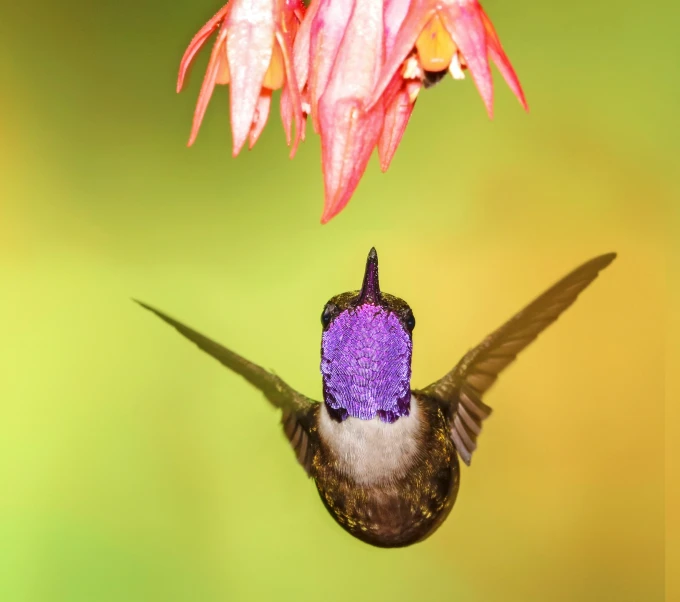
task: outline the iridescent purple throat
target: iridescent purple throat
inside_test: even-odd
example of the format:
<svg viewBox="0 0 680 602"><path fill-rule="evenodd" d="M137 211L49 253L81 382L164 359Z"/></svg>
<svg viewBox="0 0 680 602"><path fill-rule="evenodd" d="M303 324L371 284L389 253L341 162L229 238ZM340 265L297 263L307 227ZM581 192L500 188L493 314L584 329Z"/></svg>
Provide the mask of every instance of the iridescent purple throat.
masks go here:
<svg viewBox="0 0 680 602"><path fill-rule="evenodd" d="M396 315L379 305L367 303L349 309L338 315L323 334L321 367L325 402L332 416L341 422L349 416L367 420L377 417L384 422L392 422L409 413L412 346L411 338Z"/></svg>

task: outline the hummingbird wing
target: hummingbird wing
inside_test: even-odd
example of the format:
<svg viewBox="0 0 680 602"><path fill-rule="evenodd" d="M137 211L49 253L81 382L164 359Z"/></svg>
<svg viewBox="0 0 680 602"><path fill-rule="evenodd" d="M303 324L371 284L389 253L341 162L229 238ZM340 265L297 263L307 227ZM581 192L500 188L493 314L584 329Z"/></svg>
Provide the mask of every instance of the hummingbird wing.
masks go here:
<svg viewBox="0 0 680 602"><path fill-rule="evenodd" d="M310 434L313 423L313 413L316 403L292 388L276 375L253 363L200 333L172 318L166 314L138 300L133 301L153 313L223 365L245 378L248 382L260 390L273 406L282 410L282 424L286 435L291 443L298 459L309 475L310 473L314 442Z"/></svg>
<svg viewBox="0 0 680 602"><path fill-rule="evenodd" d="M491 413L492 409L482 401L483 396L496 380L498 376L540 333L557 319L575 301L578 296L597 276L599 272L610 264L616 257L615 252L594 258L580 266L554 285L486 338L476 347L470 350L451 371L442 378L423 389L423 393L449 405L452 413L451 435L458 453L465 463L469 465L482 427L482 423Z"/></svg>

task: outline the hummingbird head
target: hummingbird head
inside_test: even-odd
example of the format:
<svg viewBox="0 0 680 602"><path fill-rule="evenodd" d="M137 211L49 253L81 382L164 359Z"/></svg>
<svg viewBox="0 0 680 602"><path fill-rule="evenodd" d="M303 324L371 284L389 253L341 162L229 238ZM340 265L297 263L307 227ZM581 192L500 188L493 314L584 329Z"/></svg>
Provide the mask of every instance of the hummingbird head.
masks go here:
<svg viewBox="0 0 680 602"><path fill-rule="evenodd" d="M412 331L415 325L413 313L405 301L380 291L377 252L373 247L369 252L361 290L341 294L334 297L325 305L321 318L323 329L321 349L321 371L323 378L324 399L329 413L335 420L342 421L349 417L370 420L377 416L381 421L390 423L409 413L412 346Z"/></svg>

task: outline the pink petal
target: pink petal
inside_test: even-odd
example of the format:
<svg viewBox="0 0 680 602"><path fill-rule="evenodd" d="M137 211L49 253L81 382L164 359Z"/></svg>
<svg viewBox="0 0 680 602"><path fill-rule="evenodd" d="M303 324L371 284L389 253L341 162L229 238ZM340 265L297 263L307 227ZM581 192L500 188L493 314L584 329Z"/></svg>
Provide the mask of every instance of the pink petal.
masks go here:
<svg viewBox="0 0 680 602"><path fill-rule="evenodd" d="M275 28L274 0L231 0L232 8L227 24L229 35L227 39L227 55L231 77L230 86L231 120L233 140L233 156L238 155L250 132L264 77L270 63L273 49Z"/></svg>
<svg viewBox="0 0 680 602"><path fill-rule="evenodd" d="M249 149L252 149L262 132L267 122L270 110L272 95L272 91L265 88L263 88L255 110L249 136Z"/></svg>
<svg viewBox="0 0 680 602"><path fill-rule="evenodd" d="M318 9L320 0L312 0L306 12L299 29L295 37L293 51L293 58L294 70L300 91L307 85L308 81L310 62L310 40L312 23Z"/></svg>
<svg viewBox="0 0 680 602"><path fill-rule="evenodd" d="M488 49L491 58L498 68L506 82L525 110L529 109L521 85L511 64L503 49L492 23L482 9L481 15L487 34Z"/></svg>
<svg viewBox="0 0 680 602"><path fill-rule="evenodd" d="M176 90L179 94L181 90L189 68L196 54L202 47L213 32L219 27L220 23L224 18L230 8L228 4L225 4L199 31L193 38L187 48L180 62L180 66Z"/></svg>
<svg viewBox="0 0 680 602"><path fill-rule="evenodd" d="M439 9L439 13L444 26L449 33L461 52L485 105L490 118L493 118L493 84L487 54L487 36L481 16L481 8L476 0L457 0Z"/></svg>
<svg viewBox="0 0 680 602"><path fill-rule="evenodd" d="M188 144L190 147L195 141L209 102L214 89L219 71L220 63L224 58L224 53L227 36L227 31L224 27L219 33L212 50L208 65L201 88L194 113L192 127Z"/></svg>
<svg viewBox="0 0 680 602"><path fill-rule="evenodd" d="M394 46L398 33L401 28L409 8L410 0L384 0L384 34L385 56L389 56Z"/></svg>
<svg viewBox="0 0 680 602"><path fill-rule="evenodd" d="M319 131L320 124L317 112L319 101L325 90L338 53L355 6L357 0L317 0L316 14L314 14L311 23L310 46L310 68L308 85L310 96L312 121L315 130ZM379 5L382 10L382 0L375 0ZM362 1L368 4L372 4L374 0Z"/></svg>
<svg viewBox="0 0 680 602"><path fill-rule="evenodd" d="M319 106L320 128L322 143L322 163L324 175L325 201L321 222L325 224L336 215L347 205L363 174L381 132L383 123L382 106L377 104L372 110L367 112L362 109L362 103L355 99L343 99L328 104L324 95Z"/></svg>
<svg viewBox="0 0 680 602"><path fill-rule="evenodd" d="M289 85L285 85L281 91L280 104L280 113L286 138L286 142L289 147L291 143L291 139L293 119L293 108Z"/></svg>
<svg viewBox="0 0 680 602"><path fill-rule="evenodd" d="M287 83L281 91L280 108L280 112L286 138L287 145L292 147L289 156L292 159L295 155L300 141L304 141L306 120L303 113L294 108L294 102L292 99L291 86ZM292 131L293 121L295 124L295 138L292 140Z"/></svg>
<svg viewBox="0 0 680 602"><path fill-rule="evenodd" d="M373 90L383 61L383 0L343 0L343 4L355 5L351 17L346 29L323 94L335 99L344 98L358 98L365 100Z"/></svg>
<svg viewBox="0 0 680 602"><path fill-rule="evenodd" d="M326 88L319 102L319 122L322 145L322 160L325 188L325 205L321 223L326 223L346 206L367 166L368 161L382 130L385 109L380 103L368 112L364 110L365 103L375 84L383 56L383 5L381 0L355 0L354 9L337 54Z"/></svg>
<svg viewBox="0 0 680 602"><path fill-rule="evenodd" d="M421 84L419 81L408 81L393 99L386 111L383 128L378 144L378 152L381 170L386 173L400 143L416 102L411 100L418 91L412 88L420 88Z"/></svg>
<svg viewBox="0 0 680 602"><path fill-rule="evenodd" d="M305 15L306 9L304 2L301 0L283 0L282 3L284 8L282 10L286 11L286 13L290 13L294 16L298 23L302 22Z"/></svg>
<svg viewBox="0 0 680 602"><path fill-rule="evenodd" d="M303 124L304 119L302 111L302 106L300 93L292 61L292 41L290 37L287 33L277 32L276 37L281 49L286 75L286 81L281 94L281 113L286 135L287 144L291 146L291 130L292 122L294 122L296 134L291 149L290 158L294 158L302 133Z"/></svg>
<svg viewBox="0 0 680 602"><path fill-rule="evenodd" d="M308 108L310 107L309 94L308 90L306 88L301 91L301 100L303 108L303 114L302 118L301 127L300 140L305 142L306 132L306 127L308 114Z"/></svg>
<svg viewBox="0 0 680 602"><path fill-rule="evenodd" d="M374 88L367 102L368 109L374 106L392 80L394 76L401 68L403 62L413 49L418 36L434 12L433 0L412 0L409 10L392 44L392 49L387 55Z"/></svg>
<svg viewBox="0 0 680 602"><path fill-rule="evenodd" d="M403 90L407 83L414 80L405 80L400 71L395 73L389 85L385 88L379 101L382 105L385 108L390 106L397 95Z"/></svg>

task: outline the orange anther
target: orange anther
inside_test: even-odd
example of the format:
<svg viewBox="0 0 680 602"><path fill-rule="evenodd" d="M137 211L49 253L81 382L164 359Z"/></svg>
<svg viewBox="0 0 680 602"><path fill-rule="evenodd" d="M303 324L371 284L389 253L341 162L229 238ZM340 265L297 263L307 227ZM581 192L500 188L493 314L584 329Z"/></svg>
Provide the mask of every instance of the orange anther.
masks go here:
<svg viewBox="0 0 680 602"><path fill-rule="evenodd" d="M415 44L418 53L418 57L423 69L427 71L438 72L447 69L457 49L457 48L450 35L445 29L439 16L435 14L426 25L418 37Z"/></svg>

